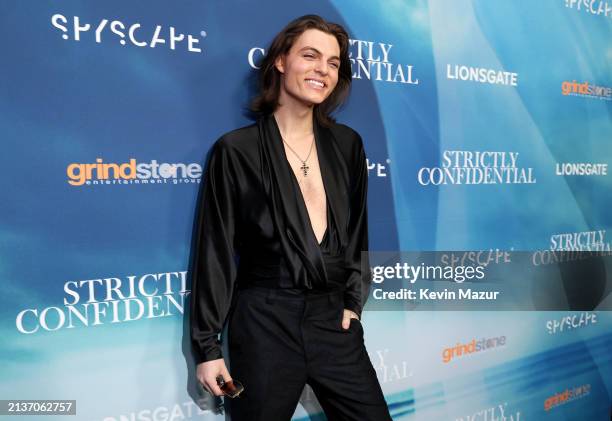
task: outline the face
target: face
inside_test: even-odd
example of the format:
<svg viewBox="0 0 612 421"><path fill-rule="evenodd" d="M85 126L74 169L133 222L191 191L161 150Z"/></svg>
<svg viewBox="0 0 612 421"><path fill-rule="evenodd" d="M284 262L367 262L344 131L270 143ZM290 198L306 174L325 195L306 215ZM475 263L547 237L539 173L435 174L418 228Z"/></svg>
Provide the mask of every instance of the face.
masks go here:
<svg viewBox="0 0 612 421"><path fill-rule="evenodd" d="M287 55L278 57L275 62L276 67L282 75L281 82L280 102L285 104L288 97L309 105L322 103L333 91L337 84L340 64L340 48L338 42L334 36L315 29L309 29L302 33L294 43Z"/></svg>

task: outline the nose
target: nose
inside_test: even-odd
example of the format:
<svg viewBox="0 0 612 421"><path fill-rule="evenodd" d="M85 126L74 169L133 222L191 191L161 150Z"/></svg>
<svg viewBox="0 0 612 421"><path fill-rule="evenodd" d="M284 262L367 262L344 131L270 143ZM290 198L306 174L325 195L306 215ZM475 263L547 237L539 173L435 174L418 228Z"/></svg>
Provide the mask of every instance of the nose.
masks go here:
<svg viewBox="0 0 612 421"><path fill-rule="evenodd" d="M317 61L315 68L315 69L317 72L322 74L325 75L328 73L328 64L324 61Z"/></svg>

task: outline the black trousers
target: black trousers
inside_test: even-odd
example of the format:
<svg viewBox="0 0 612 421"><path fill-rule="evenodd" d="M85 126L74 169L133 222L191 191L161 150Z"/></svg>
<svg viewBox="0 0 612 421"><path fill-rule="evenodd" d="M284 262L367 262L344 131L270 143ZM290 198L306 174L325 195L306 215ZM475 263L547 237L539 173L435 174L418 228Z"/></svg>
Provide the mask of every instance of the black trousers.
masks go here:
<svg viewBox="0 0 612 421"><path fill-rule="evenodd" d="M303 389L306 384L310 385L329 420L384 421L391 419L382 391L365 347L361 322L356 319L351 320L350 328L346 330L341 327L343 312L343 295L341 291L320 293L312 292L291 293L281 289L255 287L239 290L229 320L228 340L231 376L243 383L245 390L238 398L225 399L232 421L279 421L290 420L296 408Z"/></svg>

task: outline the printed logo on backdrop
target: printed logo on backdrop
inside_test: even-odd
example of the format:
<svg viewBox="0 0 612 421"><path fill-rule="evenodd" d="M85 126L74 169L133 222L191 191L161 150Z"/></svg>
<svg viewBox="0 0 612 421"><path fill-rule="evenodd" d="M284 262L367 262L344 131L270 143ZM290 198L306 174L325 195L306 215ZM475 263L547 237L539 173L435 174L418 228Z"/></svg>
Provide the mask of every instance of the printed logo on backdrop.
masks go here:
<svg viewBox="0 0 612 421"><path fill-rule="evenodd" d="M153 273L139 275L132 275L121 278L112 277L100 279L93 279L65 282L63 288L65 295L62 305L51 306L42 308L27 308L19 312L16 317L16 329L23 334L33 334L43 331L55 331L80 327L91 327L106 324L114 324L163 317L182 316L184 312L185 298L191 291L186 288L186 271L179 272Z"/></svg>
<svg viewBox="0 0 612 421"><path fill-rule="evenodd" d="M353 39L349 39L349 55L352 66L353 73L352 75L353 79L365 79L375 81L413 85L419 85L419 80L413 72L413 65L408 64L394 63L391 56L392 44L362 40ZM266 54L265 49L260 47L254 47L249 50L247 60L250 66L255 69L259 69L256 62Z"/></svg>
<svg viewBox="0 0 612 421"><path fill-rule="evenodd" d="M80 42L82 37L87 41L94 41L99 44L103 42L108 43L117 43L124 46L130 45L142 48L168 48L173 51L179 48L192 53L202 53L201 48L197 47L201 38L207 37L206 31L201 31L198 35L181 33L172 26L157 25L153 28L143 28L140 23L125 23L119 20L102 19L95 22L83 22L79 16L75 16L68 18L61 14L54 14L51 18L51 23L54 28L61 32L63 40L70 40Z"/></svg>
<svg viewBox="0 0 612 421"><path fill-rule="evenodd" d="M507 403L503 403L495 406L476 410L473 413L461 416L455 418L455 421L521 421L521 411L517 411L513 412L507 409Z"/></svg>
<svg viewBox="0 0 612 421"><path fill-rule="evenodd" d="M606 240L606 230L589 231L553 234L550 238L550 248L533 252L531 262L534 267L583 260L597 257L598 256L608 256L612 255L612 244Z"/></svg>
<svg viewBox="0 0 612 421"><path fill-rule="evenodd" d="M554 319L546 321L546 329L550 335L578 329L597 324L597 313L589 312L583 312L579 314L573 314L564 316L559 319Z"/></svg>
<svg viewBox="0 0 612 421"><path fill-rule="evenodd" d="M368 175L372 176L373 175L377 177L387 177L387 166L391 163L390 159L386 159L385 163L371 161L370 159L366 159L367 163Z"/></svg>
<svg viewBox="0 0 612 421"><path fill-rule="evenodd" d="M556 163L555 170L555 175L560 176L604 176L608 175L608 163Z"/></svg>
<svg viewBox="0 0 612 421"><path fill-rule="evenodd" d="M563 81L561 85L561 92L563 96L577 96L595 99L612 100L612 87L599 86L587 81L579 83L575 80L571 81Z"/></svg>
<svg viewBox="0 0 612 421"><path fill-rule="evenodd" d="M510 72L503 70L491 69L461 65L455 65L447 64L446 78L450 80L468 81L482 83L486 83L494 85L518 86L518 73Z"/></svg>
<svg viewBox="0 0 612 421"><path fill-rule="evenodd" d="M565 0L565 7L581 12L589 13L590 14L604 17L608 17L612 18L612 4L605 0Z"/></svg>
<svg viewBox="0 0 612 421"><path fill-rule="evenodd" d="M589 395L591 390L591 384L586 384L580 385L575 387L569 388L562 392L553 395L547 398L544 402L544 407L545 411L549 411L555 408L569 403L578 399L583 398Z"/></svg>
<svg viewBox="0 0 612 421"><path fill-rule="evenodd" d="M218 413L209 409L202 409L210 404L207 396L194 400L190 400L182 402L174 402L159 406L142 408L135 411L118 414L108 415L103 418L102 421L124 421L128 420L151 421L172 421L198 419L203 415L208 415L213 417Z"/></svg>
<svg viewBox="0 0 612 421"><path fill-rule="evenodd" d="M75 186L130 184L172 184L201 183L202 167L197 163L159 163L156 159L149 162L138 162L133 158L124 163L105 163L102 158L97 158L95 163L71 163L67 166L66 173L68 177L67 181L70 185ZM386 165L380 162L375 162L368 159L367 164L368 172L373 172L374 177L387 177L387 166L391 160L386 160Z"/></svg>
<svg viewBox="0 0 612 421"><path fill-rule="evenodd" d="M375 350L373 353L368 353L373 366L381 383L388 383L401 381L413 376L413 372L409 367L409 361L401 358L404 354L401 352L390 352L389 348Z"/></svg>
<svg viewBox="0 0 612 421"><path fill-rule="evenodd" d="M605 240L606 230L599 230L595 231L589 231L553 234L550 239L550 250L555 251L611 251L611 245Z"/></svg>
<svg viewBox="0 0 612 421"><path fill-rule="evenodd" d="M442 352L442 359L443 363L449 363L453 360L486 351L490 351L506 346L506 336L499 336L501 337L483 338L479 340L473 339L466 343L458 343L453 347L444 348Z"/></svg>
<svg viewBox="0 0 612 421"><path fill-rule="evenodd" d="M441 166L433 167L423 167L419 169L417 176L418 184L424 185L468 184L533 184L537 182L533 172L533 168L519 167L518 162L519 152L445 150L442 155Z"/></svg>
<svg viewBox="0 0 612 421"><path fill-rule="evenodd" d="M124 163L105 163L102 158L97 158L95 163L70 163L66 169L69 184L73 186L143 184L171 184L200 183L202 168L199 163L158 163L157 159L147 162L138 162L133 158Z"/></svg>

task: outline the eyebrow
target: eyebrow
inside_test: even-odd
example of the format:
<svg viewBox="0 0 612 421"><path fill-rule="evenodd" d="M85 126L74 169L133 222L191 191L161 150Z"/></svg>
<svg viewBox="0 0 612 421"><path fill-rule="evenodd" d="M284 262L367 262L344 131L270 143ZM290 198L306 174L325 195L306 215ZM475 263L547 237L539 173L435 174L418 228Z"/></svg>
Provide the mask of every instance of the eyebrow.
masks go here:
<svg viewBox="0 0 612 421"><path fill-rule="evenodd" d="M322 54L319 50L315 48L310 46L306 46L299 50L301 51L306 50L312 50L319 54L319 55L323 55ZM333 56L329 58L331 59L335 59L339 61L340 61L340 58L337 56Z"/></svg>

